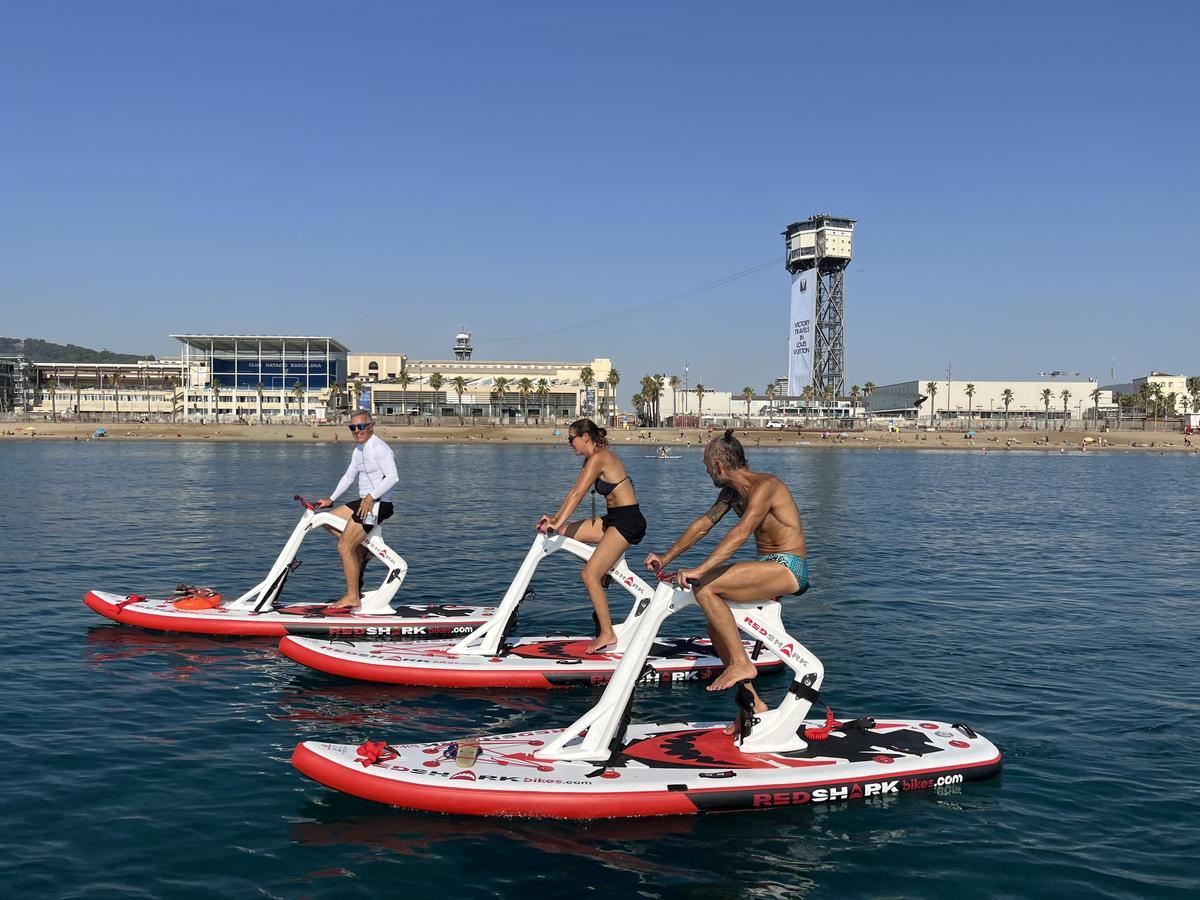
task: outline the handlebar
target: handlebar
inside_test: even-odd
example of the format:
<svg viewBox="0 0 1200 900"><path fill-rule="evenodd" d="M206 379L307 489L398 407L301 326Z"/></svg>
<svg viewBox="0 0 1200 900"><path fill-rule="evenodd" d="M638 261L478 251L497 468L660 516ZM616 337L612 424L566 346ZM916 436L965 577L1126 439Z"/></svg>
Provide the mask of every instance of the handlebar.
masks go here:
<svg viewBox="0 0 1200 900"><path fill-rule="evenodd" d="M316 510L318 507L310 503L302 496L297 494L292 498L296 501L300 503L308 510Z"/></svg>

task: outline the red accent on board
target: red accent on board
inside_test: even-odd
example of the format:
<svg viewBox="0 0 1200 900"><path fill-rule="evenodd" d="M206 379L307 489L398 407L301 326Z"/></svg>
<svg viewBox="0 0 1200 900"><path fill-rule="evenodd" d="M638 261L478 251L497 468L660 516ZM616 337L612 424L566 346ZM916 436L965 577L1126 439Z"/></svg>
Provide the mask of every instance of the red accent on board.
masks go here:
<svg viewBox="0 0 1200 900"><path fill-rule="evenodd" d="M827 706L825 723L822 727L804 729L804 738L808 740L819 741L823 741L827 739L833 730L834 730L842 725L836 721L832 712L831 708Z"/></svg>
<svg viewBox="0 0 1200 900"><path fill-rule="evenodd" d="M384 741L366 741L357 748L358 761L364 768L381 761L388 761L397 757L397 752Z"/></svg>

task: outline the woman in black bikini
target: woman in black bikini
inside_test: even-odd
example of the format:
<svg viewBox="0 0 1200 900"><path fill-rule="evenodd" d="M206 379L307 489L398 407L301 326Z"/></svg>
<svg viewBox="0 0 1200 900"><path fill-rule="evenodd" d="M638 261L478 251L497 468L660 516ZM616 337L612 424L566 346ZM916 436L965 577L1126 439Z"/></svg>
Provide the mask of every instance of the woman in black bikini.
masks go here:
<svg viewBox="0 0 1200 900"><path fill-rule="evenodd" d="M542 515L535 528L544 534L552 529L582 542L596 545L596 549L582 571L581 577L595 610L599 633L586 652L595 653L617 642L613 627L602 580L610 568L630 546L640 543L646 533L646 522L638 506L632 483L622 463L609 447L606 431L587 418L574 421L568 428L567 440L575 455L584 457L585 461L579 476L554 516ZM590 489L606 499L607 515L566 523Z"/></svg>

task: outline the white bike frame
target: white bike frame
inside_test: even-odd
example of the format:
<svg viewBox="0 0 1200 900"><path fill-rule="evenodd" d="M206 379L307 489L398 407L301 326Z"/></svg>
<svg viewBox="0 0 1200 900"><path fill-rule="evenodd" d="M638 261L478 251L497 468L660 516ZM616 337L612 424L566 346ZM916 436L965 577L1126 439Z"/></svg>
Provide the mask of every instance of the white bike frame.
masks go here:
<svg viewBox="0 0 1200 900"><path fill-rule="evenodd" d="M614 752L612 745L628 709L648 655L664 619L695 602L692 592L661 582L648 605L639 604L624 625L629 629L624 655L599 701L585 714L565 729L560 736L532 755L544 760L606 762ZM821 662L783 629L778 599L752 603L729 603L738 627L780 657L794 674L786 696L775 709L753 714L750 733L739 741L739 748L745 753L780 753L805 749L807 742L803 739L804 719L819 694L824 672Z"/></svg>
<svg viewBox="0 0 1200 900"><path fill-rule="evenodd" d="M491 620L460 640L449 651L453 653L467 655L494 656L498 651L513 613L526 596L527 589L540 562L548 556L561 550L587 562L595 551L596 547L559 534L551 535L538 534ZM629 568L623 555L608 571L608 575L633 595L634 603L626 620L613 626L618 639L616 646L607 652L625 652L641 607L648 606L655 592Z"/></svg>
<svg viewBox="0 0 1200 900"><path fill-rule="evenodd" d="M347 520L330 512L307 507L300 520L264 580L236 599L227 604L227 608L256 612L267 612L280 594L292 563L303 541L313 530L326 526L340 534L346 528ZM379 588L364 593L355 612L359 615L394 615L389 603L402 584L408 568L405 561L383 541L381 526L377 525L361 544L388 569Z"/></svg>

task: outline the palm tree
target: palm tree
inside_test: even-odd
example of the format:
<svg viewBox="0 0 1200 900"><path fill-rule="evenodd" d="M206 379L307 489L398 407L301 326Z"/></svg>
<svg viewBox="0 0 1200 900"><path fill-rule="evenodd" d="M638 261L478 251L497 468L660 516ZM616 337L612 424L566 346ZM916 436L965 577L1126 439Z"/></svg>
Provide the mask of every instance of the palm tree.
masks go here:
<svg viewBox="0 0 1200 900"><path fill-rule="evenodd" d="M110 385L113 387L115 408L114 420L119 422L119 391L121 382L123 378L122 373L118 371L114 371L109 376Z"/></svg>
<svg viewBox="0 0 1200 900"><path fill-rule="evenodd" d="M1186 389L1191 398L1193 412L1200 411L1200 376L1188 376L1185 381Z"/></svg>
<svg viewBox="0 0 1200 900"><path fill-rule="evenodd" d="M144 368L141 372L142 378L142 386L146 396L147 410L147 420L148 422L151 412L151 403L149 386L148 382L149 378L148 373Z"/></svg>
<svg viewBox="0 0 1200 900"><path fill-rule="evenodd" d="M1049 405L1052 398L1052 390L1048 388L1044 388L1042 394L1042 398L1045 410L1045 430L1049 431Z"/></svg>
<svg viewBox="0 0 1200 900"><path fill-rule="evenodd" d="M876 389L876 385L871 381L867 381L864 386L864 400L869 416L870 414L870 401Z"/></svg>
<svg viewBox="0 0 1200 900"><path fill-rule="evenodd" d="M539 419L539 424L542 424L547 412L551 391L546 378L540 378L537 382L537 387L535 392L539 397L539 408L540 412Z"/></svg>
<svg viewBox="0 0 1200 900"><path fill-rule="evenodd" d="M1152 385L1150 393L1153 403L1154 419L1153 428L1157 431L1157 419L1164 404L1164 392L1161 384L1156 383Z"/></svg>
<svg viewBox="0 0 1200 900"><path fill-rule="evenodd" d="M301 380L297 379L294 383L292 389L292 394L296 397L298 405L300 406L300 417L303 421L304 413L304 402L306 395L305 386ZM361 383L359 383L359 389L361 394Z"/></svg>
<svg viewBox="0 0 1200 900"><path fill-rule="evenodd" d="M1094 420L1096 424L1096 428L1099 429L1099 411L1098 409L1101 392L1098 387L1093 389L1090 395L1094 405Z"/></svg>
<svg viewBox="0 0 1200 900"><path fill-rule="evenodd" d="M77 419L81 416L81 384L79 378L78 368L76 367L74 371L74 375L73 382L75 390L75 413Z"/></svg>
<svg viewBox="0 0 1200 900"><path fill-rule="evenodd" d="M517 390L521 399L522 407L522 421L523 425L528 425L528 398L533 389L533 381L528 377L522 377L517 382Z"/></svg>
<svg viewBox="0 0 1200 900"><path fill-rule="evenodd" d="M965 393L968 399L968 427L970 428L973 423L973 411L972 413L973 397L976 392L976 385L973 383L968 383L965 389Z"/></svg>
<svg viewBox="0 0 1200 900"><path fill-rule="evenodd" d="M56 394L61 384L60 380L56 373L49 382L52 405L52 421L57 421L56 402Z"/></svg>
<svg viewBox="0 0 1200 900"><path fill-rule="evenodd" d="M257 398L257 404L258 422L261 426L263 423L263 396L265 386L261 380L255 384L255 390Z"/></svg>
<svg viewBox="0 0 1200 900"><path fill-rule="evenodd" d="M215 420L218 425L221 422L219 417L220 411L219 407L221 395L221 386L217 378L214 373L211 382L211 391L213 398L213 405Z"/></svg>
<svg viewBox="0 0 1200 900"><path fill-rule="evenodd" d="M413 383L413 377L406 371L402 370L396 378L402 389L402 400L408 423L411 425L411 416L407 396L408 387Z"/></svg>
<svg viewBox="0 0 1200 900"><path fill-rule="evenodd" d="M505 396L509 383L509 379L503 376L499 376L494 379L494 384L492 393L496 395L498 400L499 418L503 420L504 412L503 408Z"/></svg>
<svg viewBox="0 0 1200 900"><path fill-rule="evenodd" d="M580 372L579 379L584 389L586 399L586 394L595 382L595 373L591 366L584 366ZM582 407L580 412L583 412Z"/></svg>
<svg viewBox="0 0 1200 900"><path fill-rule="evenodd" d="M1060 396L1063 402L1063 410L1064 414L1063 419L1063 426L1065 429L1065 425L1069 417L1068 404L1072 393L1067 389L1063 389L1060 394Z"/></svg>
<svg viewBox="0 0 1200 900"><path fill-rule="evenodd" d="M672 393L672 407L673 417L676 421L679 416L677 393L681 383L681 379L676 375L671 375L668 380Z"/></svg>
<svg viewBox="0 0 1200 900"><path fill-rule="evenodd" d="M611 368L606 380L608 387L610 415L609 425L615 424L616 405L615 400L615 390L621 379L620 373L617 369Z"/></svg>
<svg viewBox="0 0 1200 900"><path fill-rule="evenodd" d="M352 397L352 412L358 410L361 397L364 390L364 385L362 380L356 380L350 384L350 390ZM286 396L285 401L286 404ZM286 416L286 408L285 413Z"/></svg>
<svg viewBox="0 0 1200 900"><path fill-rule="evenodd" d="M1005 411L1005 427L1007 430L1009 423L1009 407L1015 398L1012 389L1006 388L1001 395Z"/></svg>
<svg viewBox="0 0 1200 900"><path fill-rule="evenodd" d="M463 423L462 396L466 392L467 382L465 377L460 375L452 378L450 382L458 397L458 413L461 426Z"/></svg>
<svg viewBox="0 0 1200 900"><path fill-rule="evenodd" d="M702 407L703 397L707 391L702 384L697 384L694 390L697 396L698 404L698 418L697 427L703 427Z"/></svg>
<svg viewBox="0 0 1200 900"><path fill-rule="evenodd" d="M644 399L642 393L635 393L631 399L632 404L639 419L639 425L641 420L644 415Z"/></svg>
<svg viewBox="0 0 1200 900"><path fill-rule="evenodd" d="M648 375L643 375L640 381L641 393L643 399L643 403L646 408L646 417L650 426L655 424L655 420L653 404L654 381L652 376Z"/></svg>
<svg viewBox="0 0 1200 900"><path fill-rule="evenodd" d="M753 391L751 387L747 386L742 389L742 398L746 404L745 428L749 428L750 405L753 398Z"/></svg>
<svg viewBox="0 0 1200 900"><path fill-rule="evenodd" d="M857 417L857 403L862 389L856 384L851 386L850 397L852 401L852 419Z"/></svg>
<svg viewBox="0 0 1200 900"><path fill-rule="evenodd" d="M768 401L768 415L772 415L774 407L774 400L777 390L775 383L771 382L765 387L764 395Z"/></svg>
<svg viewBox="0 0 1200 900"><path fill-rule="evenodd" d="M167 380L167 381L171 388L171 415L173 424L176 420L175 403L175 392L177 391L180 384L180 377L172 375Z"/></svg>
<svg viewBox="0 0 1200 900"><path fill-rule="evenodd" d="M434 395L433 400L434 406L437 411L439 422L441 414L441 404L438 399L437 394L442 388L445 382L444 376L439 371L435 371L429 376L428 383Z"/></svg>
<svg viewBox="0 0 1200 900"><path fill-rule="evenodd" d="M660 400L664 393L665 380L666 378L665 373L660 373L653 376L653 392L654 412L656 425L661 426L661 411Z"/></svg>
<svg viewBox="0 0 1200 900"><path fill-rule="evenodd" d="M931 381L926 383L925 387L930 401L930 427L933 427L935 407L934 401L937 393L938 386L936 382Z"/></svg>
<svg viewBox="0 0 1200 900"><path fill-rule="evenodd" d="M811 409L811 402L815 395L815 387L810 384L804 387L801 394L801 398L805 404L805 425L808 426Z"/></svg>

